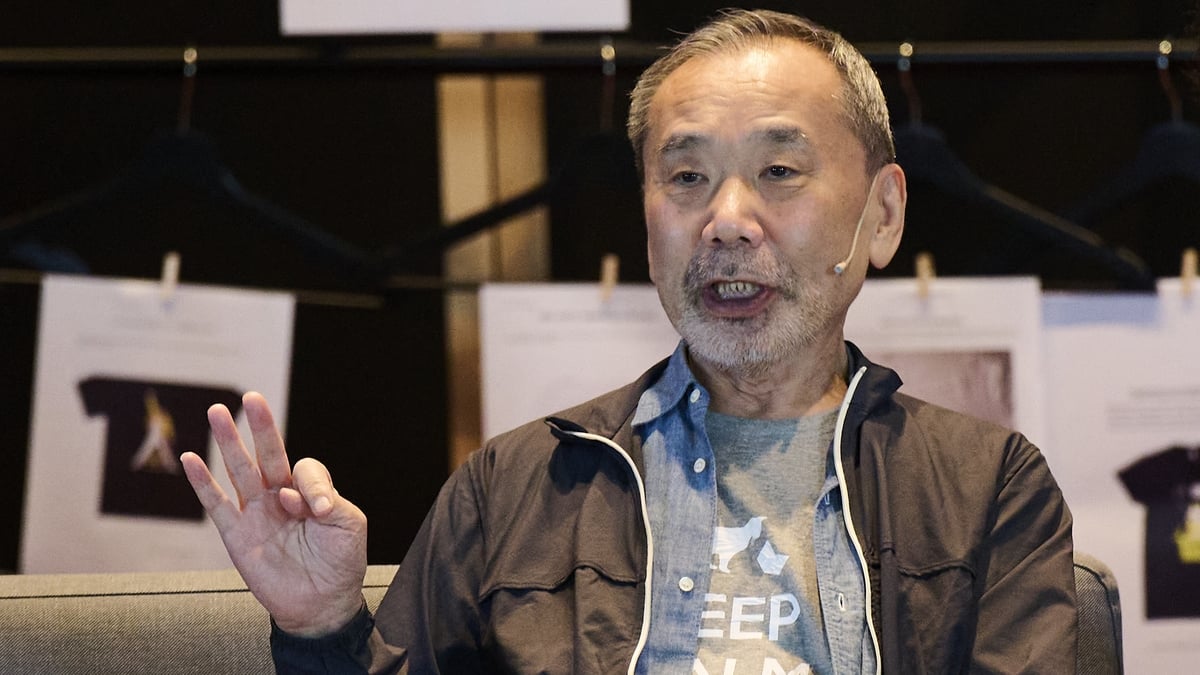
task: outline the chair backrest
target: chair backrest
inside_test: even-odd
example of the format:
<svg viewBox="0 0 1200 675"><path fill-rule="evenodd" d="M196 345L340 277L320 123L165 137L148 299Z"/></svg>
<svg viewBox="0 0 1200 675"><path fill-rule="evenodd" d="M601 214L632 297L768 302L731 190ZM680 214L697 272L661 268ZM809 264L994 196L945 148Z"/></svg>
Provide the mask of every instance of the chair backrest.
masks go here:
<svg viewBox="0 0 1200 675"><path fill-rule="evenodd" d="M271 672L266 615L232 569L212 572L73 575L30 575L0 576L0 668L0 672L72 674L106 672L139 673L230 673ZM1123 674L1121 619L1117 582L1110 569L1095 557L1075 552L1074 571L1078 610L1077 673L1084 675ZM376 608L397 566L372 565L363 587L370 608Z"/></svg>
<svg viewBox="0 0 1200 675"><path fill-rule="evenodd" d="M0 672L33 675L153 674L238 675L273 672L269 642L270 629L266 612L254 599L234 569L210 571L95 574L45 574L0 576ZM363 591L369 607L376 608L396 570L396 565L373 565L368 569Z"/></svg>
<svg viewBox="0 0 1200 675"><path fill-rule="evenodd" d="M1101 561L1090 555L1076 551L1074 557L1074 573L1077 601L1078 620L1078 637L1076 673L1082 675L1120 675L1124 672L1123 665L1122 632L1120 605L1117 581L1110 569Z"/></svg>

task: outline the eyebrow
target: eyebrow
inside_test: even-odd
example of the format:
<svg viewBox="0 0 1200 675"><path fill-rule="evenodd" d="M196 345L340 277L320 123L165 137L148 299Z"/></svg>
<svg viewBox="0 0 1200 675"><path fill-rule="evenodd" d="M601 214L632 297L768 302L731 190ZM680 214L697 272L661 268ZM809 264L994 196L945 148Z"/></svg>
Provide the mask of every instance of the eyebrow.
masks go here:
<svg viewBox="0 0 1200 675"><path fill-rule="evenodd" d="M689 151L703 146L711 144L711 139L701 135L695 134L676 134L667 138L657 149L657 155L662 156Z"/></svg>
<svg viewBox="0 0 1200 675"><path fill-rule="evenodd" d="M793 127L772 127L753 133L751 137L761 138L774 145L783 145L802 146L807 147L809 143L807 136L799 128Z"/></svg>
<svg viewBox="0 0 1200 675"><path fill-rule="evenodd" d="M763 140L772 145L806 148L810 145L806 134L797 127L771 127L751 133L751 140ZM669 137L658 147L657 152L658 156L664 156L692 150L713 144L711 138L697 134L676 134Z"/></svg>

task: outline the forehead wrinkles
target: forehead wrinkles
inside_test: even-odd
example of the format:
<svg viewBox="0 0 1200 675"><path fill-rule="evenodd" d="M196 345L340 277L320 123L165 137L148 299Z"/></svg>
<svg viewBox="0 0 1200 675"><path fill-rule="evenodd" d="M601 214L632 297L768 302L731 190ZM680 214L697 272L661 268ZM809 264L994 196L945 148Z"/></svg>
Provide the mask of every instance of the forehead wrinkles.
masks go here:
<svg viewBox="0 0 1200 675"><path fill-rule="evenodd" d="M824 129L828 121L842 127L845 123L842 81L835 67L819 52L807 45L785 42L780 44L760 45L737 51L694 57L667 76L653 97L648 112L646 158L702 147L702 140L687 137L713 134L712 142L721 142L721 132L748 134L758 125L769 130L752 139L742 136L737 141L754 140L772 146L799 145L808 139L807 133L783 132L775 127L815 125Z"/></svg>

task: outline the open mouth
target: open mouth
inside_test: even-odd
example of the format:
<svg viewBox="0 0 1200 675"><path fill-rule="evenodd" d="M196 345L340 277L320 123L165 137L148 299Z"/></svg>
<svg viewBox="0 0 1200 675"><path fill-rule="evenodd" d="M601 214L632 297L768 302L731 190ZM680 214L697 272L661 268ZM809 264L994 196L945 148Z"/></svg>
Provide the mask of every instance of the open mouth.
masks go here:
<svg viewBox="0 0 1200 675"><path fill-rule="evenodd" d="M711 287L718 298L723 301L732 300L741 300L753 297L764 289L763 287L755 283L747 281L721 281L713 284Z"/></svg>
<svg viewBox="0 0 1200 675"><path fill-rule="evenodd" d="M774 293L770 287L751 281L741 280L721 280L710 283L705 289L703 298L706 308L715 315L728 318L745 318L758 314L766 307Z"/></svg>

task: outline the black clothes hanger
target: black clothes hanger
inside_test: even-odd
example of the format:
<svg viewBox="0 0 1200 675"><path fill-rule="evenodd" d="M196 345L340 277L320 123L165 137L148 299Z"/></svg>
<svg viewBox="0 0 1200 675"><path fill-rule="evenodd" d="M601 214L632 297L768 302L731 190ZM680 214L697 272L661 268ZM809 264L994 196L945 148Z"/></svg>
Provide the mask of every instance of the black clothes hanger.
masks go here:
<svg viewBox="0 0 1200 675"><path fill-rule="evenodd" d="M392 275L401 275L415 262L441 252L460 241L538 207L549 206L552 211L561 209L568 214L565 232L551 231L556 258L595 257L627 244L640 253L644 248L640 187L631 146L622 127L614 126L616 54L612 41L606 38L600 41L600 104L598 110L598 130L575 142L550 171L545 181L473 215L430 231L388 251L383 257L385 267ZM645 255L627 256L629 279L647 274L637 264ZM553 271L553 278L570 278L577 270ZM635 241L619 241L623 236Z"/></svg>
<svg viewBox="0 0 1200 675"><path fill-rule="evenodd" d="M156 135L132 165L112 178L20 213L0 219L0 254L16 252L15 258L37 262L49 258L24 256L22 251L38 250L40 237L52 236L106 207L137 202L155 193L182 187L217 208L238 210L241 219L276 239L293 243L309 257L329 264L349 279L360 280L379 277L377 262L365 252L243 187L228 167L223 164L213 143L204 135L191 129L190 118L195 69L194 50L190 50L191 60L185 53L185 69L178 123L174 130Z"/></svg>
<svg viewBox="0 0 1200 675"><path fill-rule="evenodd" d="M1130 290L1149 290L1154 288L1154 277L1137 256L1127 250L1108 247L1100 237L1068 220L1036 206L977 177L949 148L942 133L922 123L919 99L912 84L908 57L901 56L900 78L909 106L909 123L895 132L898 160L915 188L917 199L910 199L910 207L923 196L921 188L930 188L941 195L950 197L973 214L955 218L962 223L978 220L999 224L1012 229L1001 233L981 251L982 233L971 229L971 224L955 225L955 231L928 237L933 246L952 236L960 239L952 257L962 257L962 251L978 251L969 268L975 273L1010 274L1027 267L1031 256L1031 242L1049 244L1079 260L1100 265L1122 288ZM947 270L947 256L938 257L940 269ZM1022 243L1014 235L1019 234L1027 235Z"/></svg>
<svg viewBox="0 0 1200 675"><path fill-rule="evenodd" d="M628 194L637 194L639 186L630 145L623 133L609 130L597 132L583 139L566 155L566 159L552 171L545 181L479 212L442 227L436 227L400 246L390 249L382 258L382 266L392 274L403 274L410 265L426 257L440 253L460 241L540 206L568 204L581 197L593 197L601 202L603 211L611 213L614 198L619 195L619 202L629 202ZM585 222L589 213L577 213L573 218L572 226L579 238L586 238L586 232L597 231L603 236L611 236L612 222L592 229ZM633 200L632 219L640 224L641 212L640 202Z"/></svg>
<svg viewBox="0 0 1200 675"><path fill-rule="evenodd" d="M203 134L193 131L160 134L150 142L137 162L115 178L0 221L0 250L6 250L39 235L50 234L84 217L88 212L110 204L128 201L169 184L183 185L195 190L216 204L245 210L254 222L281 238L296 243L308 254L339 266L352 274L363 273L372 267L370 256L243 187L229 169L220 162L215 147Z"/></svg>
<svg viewBox="0 0 1200 675"><path fill-rule="evenodd" d="M1142 195L1152 188L1175 179L1182 179L1200 188L1200 127L1183 120L1181 99L1170 76L1168 55L1170 51L1169 42L1165 41L1161 44L1157 64L1159 81L1170 107L1171 119L1152 127L1144 136L1133 161L1088 196L1065 212L1066 216L1079 223L1091 223L1120 206Z"/></svg>
<svg viewBox="0 0 1200 675"><path fill-rule="evenodd" d="M1017 197L975 176L950 150L941 132L922 124L911 124L895 132L898 158L910 180L924 183L960 200L971 207L978 209L995 222L1012 227L1065 251L1076 257L1098 263L1110 270L1123 289L1130 290L1151 290L1154 285L1154 277L1136 255L1123 248L1109 248L1100 237L1086 229ZM999 260L1009 256L995 255Z"/></svg>

